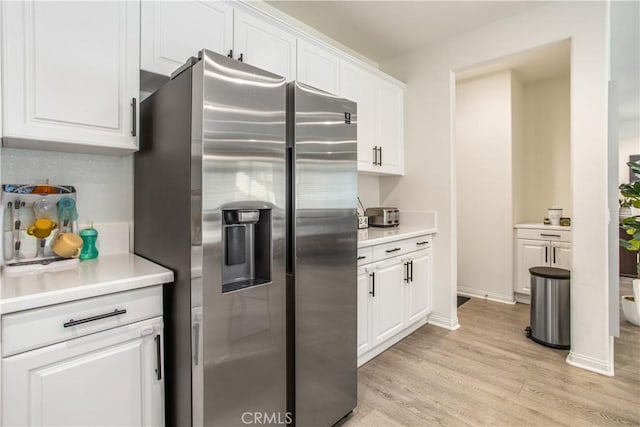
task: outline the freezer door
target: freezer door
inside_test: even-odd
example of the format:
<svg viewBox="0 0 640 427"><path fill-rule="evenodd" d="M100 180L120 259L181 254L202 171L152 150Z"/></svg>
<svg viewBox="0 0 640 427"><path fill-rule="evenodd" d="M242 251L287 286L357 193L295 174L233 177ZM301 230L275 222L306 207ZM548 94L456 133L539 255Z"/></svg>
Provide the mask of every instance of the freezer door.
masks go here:
<svg viewBox="0 0 640 427"><path fill-rule="evenodd" d="M258 417L269 416L271 420L286 418L285 220L286 129L285 125L286 83L283 78L212 52L204 51L201 69L194 65L193 111L200 111L200 128L193 130L192 152L194 165L201 162L201 167L192 170L192 192L201 205L201 211L194 210L192 226L193 244L202 246L201 270L202 322L197 328L202 344L198 357L194 353L194 374L202 376L202 384L194 377L194 388L201 388L204 393L194 393L195 408L203 408L202 423L206 426L230 426L241 425Z"/></svg>
<svg viewBox="0 0 640 427"><path fill-rule="evenodd" d="M294 127L290 129L290 148L292 157L294 206L293 249L293 264L295 312L294 327L295 366L289 368L295 370L295 421L297 426L330 426L347 414L357 405L357 316L356 287L357 217L356 212L357 190L356 154L357 120L355 103L323 92L297 82L289 83L289 114L295 117Z"/></svg>

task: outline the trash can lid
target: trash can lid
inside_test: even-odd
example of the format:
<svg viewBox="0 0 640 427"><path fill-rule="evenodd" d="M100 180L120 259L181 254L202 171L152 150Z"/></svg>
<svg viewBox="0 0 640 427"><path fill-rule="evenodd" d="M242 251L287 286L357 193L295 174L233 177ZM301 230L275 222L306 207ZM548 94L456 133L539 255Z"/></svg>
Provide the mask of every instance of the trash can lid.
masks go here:
<svg viewBox="0 0 640 427"><path fill-rule="evenodd" d="M534 276L552 279L570 279L570 271L565 269L551 267L541 266L529 268L530 275Z"/></svg>

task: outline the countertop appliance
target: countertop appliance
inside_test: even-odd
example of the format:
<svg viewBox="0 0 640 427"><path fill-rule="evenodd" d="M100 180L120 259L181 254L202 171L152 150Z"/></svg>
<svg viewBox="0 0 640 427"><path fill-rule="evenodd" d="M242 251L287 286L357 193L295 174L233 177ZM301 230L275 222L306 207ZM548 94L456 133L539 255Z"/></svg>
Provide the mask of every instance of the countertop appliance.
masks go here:
<svg viewBox="0 0 640 427"><path fill-rule="evenodd" d="M372 208L366 208L365 214L369 219L369 225L373 227L391 227L399 225L399 209L392 207L376 207Z"/></svg>
<svg viewBox="0 0 640 427"><path fill-rule="evenodd" d="M165 85L141 103L140 151L135 156L135 252L175 271L175 283L164 287L166 343L166 408L168 425L221 426L243 425L243 413L277 417L276 422L292 420L298 425L332 425L357 406L356 206L356 104L296 82L287 84L284 78L204 49L197 59L191 59Z"/></svg>

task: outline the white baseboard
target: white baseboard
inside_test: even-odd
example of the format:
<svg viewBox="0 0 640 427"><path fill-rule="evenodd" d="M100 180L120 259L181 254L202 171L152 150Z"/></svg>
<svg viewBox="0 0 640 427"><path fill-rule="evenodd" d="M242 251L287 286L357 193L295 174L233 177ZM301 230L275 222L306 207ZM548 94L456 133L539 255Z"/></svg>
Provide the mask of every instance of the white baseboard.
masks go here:
<svg viewBox="0 0 640 427"><path fill-rule="evenodd" d="M531 305L530 304L530 302L531 298L530 295L526 294L515 293L515 298L516 302L527 304Z"/></svg>
<svg viewBox="0 0 640 427"><path fill-rule="evenodd" d="M614 368L613 363L603 360L597 359L587 356L575 353L572 351L570 351L566 359L567 363L573 366L587 370L600 374L608 376L614 376Z"/></svg>
<svg viewBox="0 0 640 427"><path fill-rule="evenodd" d="M446 329L451 330L456 330L460 328L460 325L457 317L453 318L453 319L446 317L430 314L426 323Z"/></svg>
<svg viewBox="0 0 640 427"><path fill-rule="evenodd" d="M478 289L466 287L457 287L457 294L464 296L472 297L476 298L485 299L491 301L509 304L515 305L516 301L513 294L509 295L502 294L490 292Z"/></svg>

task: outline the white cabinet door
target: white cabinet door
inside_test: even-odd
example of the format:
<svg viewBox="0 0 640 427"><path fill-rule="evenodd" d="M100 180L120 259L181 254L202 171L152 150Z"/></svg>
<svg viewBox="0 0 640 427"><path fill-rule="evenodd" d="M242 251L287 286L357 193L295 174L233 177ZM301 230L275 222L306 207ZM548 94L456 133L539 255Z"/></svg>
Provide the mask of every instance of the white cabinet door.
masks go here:
<svg viewBox="0 0 640 427"><path fill-rule="evenodd" d="M540 240L517 239L517 284L515 292L530 294L530 279L529 268L537 266L549 266L549 242Z"/></svg>
<svg viewBox="0 0 640 427"><path fill-rule="evenodd" d="M260 19L243 11L236 9L234 13L234 58L239 59L242 54L242 61L284 77L288 80L296 80L296 37L292 34L277 26Z"/></svg>
<svg viewBox="0 0 640 427"><path fill-rule="evenodd" d="M397 258L379 263L375 265L374 277L372 277L373 325L373 341L375 345L380 343L391 337L404 328L404 289L405 285L403 281L403 264L399 257Z"/></svg>
<svg viewBox="0 0 640 427"><path fill-rule="evenodd" d="M372 275L363 267L358 268L357 281L358 302L357 303L358 316L357 337L357 352L358 356L362 355L372 348L373 344L372 342L371 323Z"/></svg>
<svg viewBox="0 0 640 427"><path fill-rule="evenodd" d="M162 373L162 361L156 357L162 343L162 318L155 318L34 350L3 359L2 364L2 392L3 406L2 421L5 426L29 425L34 426L86 426L98 424L116 426L163 426L163 382L159 378Z"/></svg>
<svg viewBox="0 0 640 427"><path fill-rule="evenodd" d="M407 304L407 325L420 320L428 315L431 310L431 303L432 299L431 295L432 250L424 250L416 253L410 260L409 269L408 282L406 282Z"/></svg>
<svg viewBox="0 0 640 427"><path fill-rule="evenodd" d="M356 102L357 104L357 123L358 171L363 172L372 172L377 170L377 166L374 165L374 158L373 154L374 146L374 116L375 112L374 101L375 97L373 81L373 75L365 69L353 63L344 60L340 62L340 96Z"/></svg>
<svg viewBox="0 0 640 427"><path fill-rule="evenodd" d="M571 271L571 261L572 263L571 254L572 252L571 247L571 243L565 242L551 242L551 252L550 256L551 260L551 264L553 267L566 269Z"/></svg>
<svg viewBox="0 0 640 427"><path fill-rule="evenodd" d="M137 119L134 113L139 95L140 3L135 1L87 2L80 1L54 2L29 0L18 2L3 2L3 37L2 44L4 136L6 145L10 146L69 151L137 151L137 139L133 134Z"/></svg>
<svg viewBox="0 0 640 427"><path fill-rule="evenodd" d="M303 39L297 39L297 80L314 87L328 92L334 94L338 94L339 88L339 57L327 49Z"/></svg>
<svg viewBox="0 0 640 427"><path fill-rule="evenodd" d="M219 1L141 1L141 69L170 77L172 72L184 64L189 57L194 56L203 48L222 54L228 54L233 45L233 9L229 4Z"/></svg>
<svg viewBox="0 0 640 427"><path fill-rule="evenodd" d="M383 173L403 175L404 171L404 121L403 105L404 101L403 88L386 79L376 76L375 81L377 100L376 98L377 115L375 120L377 141L374 145L380 146L378 162L381 164L379 171Z"/></svg>

